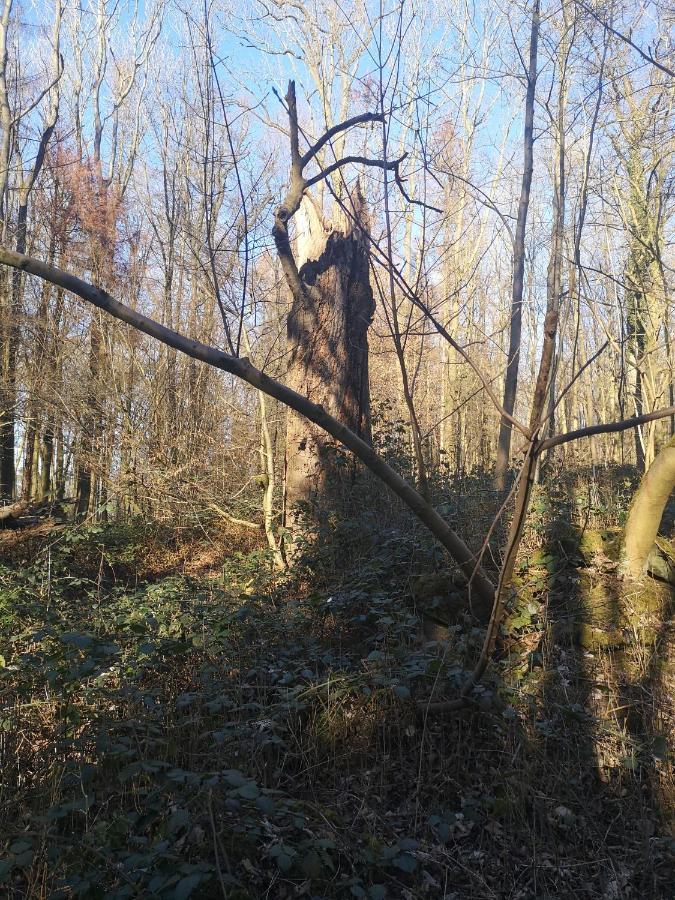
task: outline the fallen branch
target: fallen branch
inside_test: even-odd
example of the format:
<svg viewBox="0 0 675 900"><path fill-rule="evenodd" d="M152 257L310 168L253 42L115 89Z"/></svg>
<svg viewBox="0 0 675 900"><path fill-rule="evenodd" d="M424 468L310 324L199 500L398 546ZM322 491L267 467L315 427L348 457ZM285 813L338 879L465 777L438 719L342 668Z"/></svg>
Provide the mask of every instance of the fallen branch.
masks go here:
<svg viewBox="0 0 675 900"><path fill-rule="evenodd" d="M139 331L191 357L234 375L301 414L325 431L352 452L403 501L451 555L471 585L470 591L476 595L471 605L478 618L486 621L490 614L494 598L494 586L484 571L476 565L476 556L433 507L403 478L381 458L371 446L318 405L253 366L248 358L232 356L218 349L182 335L114 299L106 292L65 271L22 254L0 247L0 263L33 275L75 294L97 308L130 325Z"/></svg>
<svg viewBox="0 0 675 900"><path fill-rule="evenodd" d="M0 508L0 522L5 522L16 518L28 509L29 504L25 501L22 501Z"/></svg>
<svg viewBox="0 0 675 900"><path fill-rule="evenodd" d="M209 503L209 507L221 517L233 524L248 528L254 530L259 530L263 527L262 523L258 523L238 518L232 515L213 502Z"/></svg>

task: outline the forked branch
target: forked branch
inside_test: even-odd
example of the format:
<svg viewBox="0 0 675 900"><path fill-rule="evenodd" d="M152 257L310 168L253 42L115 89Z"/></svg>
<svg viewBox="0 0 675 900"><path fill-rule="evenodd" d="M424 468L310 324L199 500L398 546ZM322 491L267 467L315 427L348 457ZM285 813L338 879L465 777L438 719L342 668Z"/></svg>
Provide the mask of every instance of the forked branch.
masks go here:
<svg viewBox="0 0 675 900"><path fill-rule="evenodd" d="M363 113L352 117L328 129L321 138L316 141L302 157L301 160L303 167L307 165L330 140L337 135L357 125L375 122L382 122L384 117L379 113Z"/></svg>

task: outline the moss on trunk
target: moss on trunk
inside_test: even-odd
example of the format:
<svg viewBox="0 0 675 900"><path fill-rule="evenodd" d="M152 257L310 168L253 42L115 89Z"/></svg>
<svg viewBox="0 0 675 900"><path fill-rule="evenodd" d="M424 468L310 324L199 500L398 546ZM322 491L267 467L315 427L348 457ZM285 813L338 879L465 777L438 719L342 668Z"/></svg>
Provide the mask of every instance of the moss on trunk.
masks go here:
<svg viewBox="0 0 675 900"><path fill-rule="evenodd" d="M652 556L659 527L665 506L671 493L675 487L675 437L662 449L644 476L632 502L625 528L621 557L621 572L627 576L640 580L651 568L657 576L664 577L664 571L656 571L656 558Z"/></svg>

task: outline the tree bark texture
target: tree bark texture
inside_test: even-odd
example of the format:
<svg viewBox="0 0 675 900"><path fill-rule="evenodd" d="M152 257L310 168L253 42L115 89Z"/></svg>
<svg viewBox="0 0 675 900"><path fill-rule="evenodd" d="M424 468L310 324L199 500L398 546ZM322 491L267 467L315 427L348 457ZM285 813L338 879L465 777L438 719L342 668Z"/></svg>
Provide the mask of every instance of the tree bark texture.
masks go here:
<svg viewBox="0 0 675 900"><path fill-rule="evenodd" d="M291 388L321 406L369 444L371 435L367 332L373 317L375 306L369 278L369 261L365 232L368 227L363 198L358 188L354 198L354 218L327 224L309 197L304 198L300 209L297 253L300 277L305 289L300 296L295 296L288 318L287 335L290 359L288 382ZM332 505L340 495L342 479L336 457L337 445L321 429L293 410L288 410L285 470L285 525L292 531L305 515L313 516Z"/></svg>

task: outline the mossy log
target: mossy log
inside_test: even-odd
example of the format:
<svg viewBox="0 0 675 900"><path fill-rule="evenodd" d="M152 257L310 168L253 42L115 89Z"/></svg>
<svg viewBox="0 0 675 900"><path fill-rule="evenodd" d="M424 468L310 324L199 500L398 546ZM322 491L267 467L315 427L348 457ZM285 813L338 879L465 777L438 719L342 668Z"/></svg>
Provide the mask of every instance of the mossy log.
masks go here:
<svg viewBox="0 0 675 900"><path fill-rule="evenodd" d="M568 626L574 642L586 650L617 648L629 644L651 645L659 632L665 616L669 616L673 596L672 585L662 583L664 579L654 561L658 553L663 563L667 563L667 542L659 542L662 546L653 545L647 559L645 571L658 576L659 581L652 578L627 580L619 576L620 561L624 558L625 534L608 529L604 531L587 530L583 535L579 547L587 566L578 569L579 577L576 599L568 602L574 609Z"/></svg>

